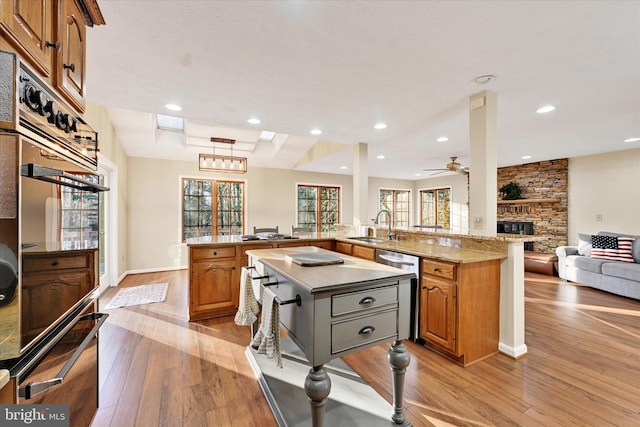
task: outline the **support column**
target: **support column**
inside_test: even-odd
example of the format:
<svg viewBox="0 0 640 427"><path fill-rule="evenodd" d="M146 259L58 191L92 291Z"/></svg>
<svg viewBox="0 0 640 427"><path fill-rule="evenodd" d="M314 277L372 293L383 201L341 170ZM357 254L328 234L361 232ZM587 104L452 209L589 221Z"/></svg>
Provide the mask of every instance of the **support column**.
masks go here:
<svg viewBox="0 0 640 427"><path fill-rule="evenodd" d="M353 226L367 225L368 221L368 145L364 143L356 143L353 148Z"/></svg>
<svg viewBox="0 0 640 427"><path fill-rule="evenodd" d="M494 92L485 91L471 96L469 101L470 113L470 162L469 205L470 234L496 236L497 205L497 96Z"/></svg>
<svg viewBox="0 0 640 427"><path fill-rule="evenodd" d="M508 258L501 262L500 307L500 326L499 351L517 360L528 352L525 342L525 313L524 290L524 243L520 242L508 243Z"/></svg>

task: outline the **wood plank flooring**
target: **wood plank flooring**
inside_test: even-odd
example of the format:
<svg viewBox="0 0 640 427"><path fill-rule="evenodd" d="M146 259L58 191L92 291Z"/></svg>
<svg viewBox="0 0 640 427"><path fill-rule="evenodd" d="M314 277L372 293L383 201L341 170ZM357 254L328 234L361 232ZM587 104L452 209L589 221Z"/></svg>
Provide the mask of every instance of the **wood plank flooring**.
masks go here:
<svg viewBox="0 0 640 427"><path fill-rule="evenodd" d="M525 302L527 356L517 361L499 354L464 368L412 342L406 342L412 357L405 383L406 417L417 426L640 426L640 302L562 281L552 277L526 273ZM235 326L232 316L191 323L187 321L187 270L127 276L120 287L170 282L166 302L108 310L110 317L102 328L100 338L100 407L93 422L92 427L156 426L187 427L210 426L277 426L244 354L250 339L249 328ZM386 356L389 345L385 344L345 357L346 361L387 400L391 401L391 377ZM109 289L99 304L103 308L117 290Z"/></svg>

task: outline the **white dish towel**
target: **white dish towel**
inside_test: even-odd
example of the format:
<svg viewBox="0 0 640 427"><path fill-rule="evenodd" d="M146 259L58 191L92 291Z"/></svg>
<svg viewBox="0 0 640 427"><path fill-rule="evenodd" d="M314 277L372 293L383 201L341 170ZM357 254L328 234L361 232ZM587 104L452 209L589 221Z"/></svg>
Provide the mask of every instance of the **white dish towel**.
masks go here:
<svg viewBox="0 0 640 427"><path fill-rule="evenodd" d="M237 312L234 319L235 323L242 326L252 325L257 319L257 315L259 312L260 308L255 298L252 283L252 279L247 268L243 267L241 271L239 305Z"/></svg>
<svg viewBox="0 0 640 427"><path fill-rule="evenodd" d="M279 308L280 304L275 295L269 288L264 288L263 293L262 317L260 327L253 339L251 345L260 354L264 354L269 358L274 358L278 367L282 368L283 364L280 346L279 313Z"/></svg>

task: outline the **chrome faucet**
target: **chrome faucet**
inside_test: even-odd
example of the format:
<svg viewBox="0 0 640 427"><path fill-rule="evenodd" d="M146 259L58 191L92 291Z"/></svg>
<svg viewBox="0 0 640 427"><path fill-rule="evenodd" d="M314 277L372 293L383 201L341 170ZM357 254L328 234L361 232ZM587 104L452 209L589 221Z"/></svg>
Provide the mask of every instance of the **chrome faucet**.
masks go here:
<svg viewBox="0 0 640 427"><path fill-rule="evenodd" d="M374 224L379 224L379 220L380 216L382 213L386 213L388 217L389 224L388 231L388 239L391 241L394 235L392 232L392 215L389 209L381 209L377 214L375 219Z"/></svg>

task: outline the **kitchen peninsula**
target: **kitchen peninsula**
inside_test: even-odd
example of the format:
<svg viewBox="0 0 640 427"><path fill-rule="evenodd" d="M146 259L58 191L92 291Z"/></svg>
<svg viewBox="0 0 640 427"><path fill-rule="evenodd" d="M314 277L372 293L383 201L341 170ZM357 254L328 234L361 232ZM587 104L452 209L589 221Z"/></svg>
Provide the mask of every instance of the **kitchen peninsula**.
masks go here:
<svg viewBox="0 0 640 427"><path fill-rule="evenodd" d="M284 238L244 242L240 236L215 236L189 240L190 295L189 312L191 320L234 314L238 303L240 269L248 263L247 250L302 246L315 246L374 261L377 250L384 249L420 257L420 289L415 298L420 305L420 298L431 310L421 310L423 334L426 345L465 366L500 351L514 358L514 349L527 349L516 340L524 338L524 318L520 324L509 319L519 316L518 306L524 304L523 289L510 276L520 274L517 266L524 262L517 257L517 248L523 249L522 237L516 235L476 236L461 235L439 230L434 232L397 229L393 230L399 240L376 240L372 243L354 239L357 234L351 226L340 226L336 232L300 234L296 239ZM427 314L436 329L428 329ZM386 230L379 229L378 236L386 235Z"/></svg>

